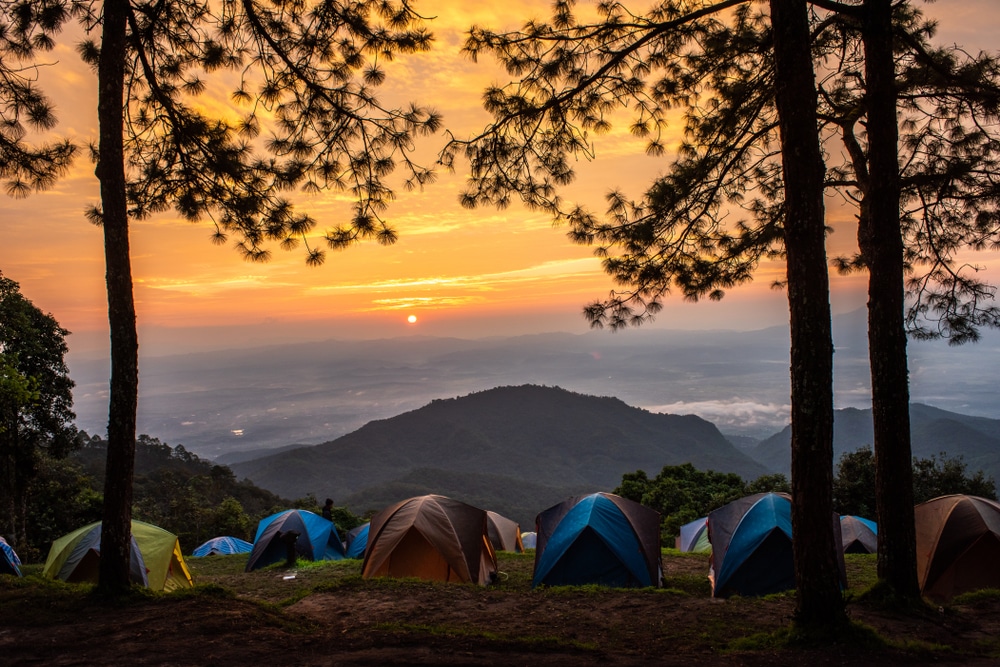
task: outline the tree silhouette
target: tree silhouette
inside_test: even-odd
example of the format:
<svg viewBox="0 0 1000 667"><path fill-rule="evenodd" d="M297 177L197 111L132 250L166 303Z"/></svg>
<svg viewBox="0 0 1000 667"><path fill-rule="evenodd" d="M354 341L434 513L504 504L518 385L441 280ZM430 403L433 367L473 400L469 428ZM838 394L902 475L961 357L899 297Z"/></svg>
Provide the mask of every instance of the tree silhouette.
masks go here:
<svg viewBox="0 0 1000 667"><path fill-rule="evenodd" d="M451 168L460 154L470 160L471 178L462 203L507 206L513 195L571 225L574 239L584 242L612 240L623 243L624 257L614 257L602 247L606 270L619 282L636 287L624 297L612 293L611 304L594 304L585 311L592 323L616 328L640 322L661 308L660 296L675 280L689 297L721 295L720 289L749 279L760 257L770 252L786 254L792 361L792 478L794 541L798 595L797 623L810 627L836 627L844 621L832 525L832 341L824 233L823 180L808 13L801 0L773 0L770 21L742 2L661 3L644 15L633 14L619 4L600 3L601 21L578 25L569 1L556 2L551 24L529 23L519 32L497 33L474 27L465 48L472 56L490 52L519 80L506 87L489 89L484 104L495 119L482 134L467 140L452 139L439 160ZM603 223L585 209L564 204L557 189L574 178L569 157L594 155L588 132L606 132L616 108L633 108L632 133L648 138L647 153L663 154L668 109L682 106L711 143L684 145L681 160L651 188L643 205L629 205L621 195L610 194L610 222ZM769 223L753 245L719 229L723 198L739 199L758 183L765 191L750 210ZM733 86L729 68L773 76L756 100L773 112L762 125L757 112L742 108L756 91ZM745 56L728 40L751 38L755 50ZM718 98L730 103L729 114L718 113ZM638 299L643 311L634 314L628 301ZM677 236L665 242L662 224ZM699 95L709 98L708 111L699 105ZM649 262L637 257L648 250Z"/></svg>
<svg viewBox="0 0 1000 667"><path fill-rule="evenodd" d="M291 189L343 191L355 201L351 213L324 234L325 244L338 250L368 238L389 245L397 236L383 216L395 194L387 179L398 167L404 169L403 187L421 187L432 174L412 159L415 138L436 130L441 122L435 112L412 105L398 108L382 104L374 94L386 77L385 64L396 56L428 49L432 38L406 0L319 1L279 0L49 0L48 5L70 10L89 35L78 51L97 71L99 138L91 150L100 184L100 204L89 209L88 217L104 231L112 361L100 587L109 591L128 588L128 557L138 380L138 343L129 251L129 222L172 209L186 219L213 223L216 243L232 242L245 259L262 262L270 257L270 242L287 249L304 246L307 264L322 264L326 252L307 241L318 222L297 209L287 195ZM236 107L220 111L200 101L213 96L211 85L231 86Z"/></svg>

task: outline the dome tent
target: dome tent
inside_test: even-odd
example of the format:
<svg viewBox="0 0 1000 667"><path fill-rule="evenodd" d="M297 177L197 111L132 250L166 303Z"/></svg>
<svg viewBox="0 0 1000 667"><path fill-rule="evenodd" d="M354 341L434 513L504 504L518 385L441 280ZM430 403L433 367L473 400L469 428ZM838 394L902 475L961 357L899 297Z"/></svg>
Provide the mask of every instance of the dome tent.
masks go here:
<svg viewBox="0 0 1000 667"><path fill-rule="evenodd" d="M487 519L485 511L441 495L425 495L404 500L372 516L362 570L362 577L414 577L436 581L454 581L484 585L494 582L497 572L496 555L487 534Z"/></svg>
<svg viewBox="0 0 1000 667"><path fill-rule="evenodd" d="M311 561L330 560L340 560L345 558L344 548L333 522L307 510L293 509L276 513L264 518L259 522L245 571L249 572L287 559L287 545L281 536L293 531L299 534L294 542L296 555Z"/></svg>
<svg viewBox="0 0 1000 667"><path fill-rule="evenodd" d="M249 553L252 549L253 545L245 540L230 536L220 536L208 540L193 550L192 557L203 557L213 555L229 555L245 553Z"/></svg>
<svg viewBox="0 0 1000 667"><path fill-rule="evenodd" d="M869 519L851 515L841 515L842 544L844 553L877 553L877 524Z"/></svg>
<svg viewBox="0 0 1000 667"><path fill-rule="evenodd" d="M964 495L947 495L915 505L915 516L918 582L922 593L933 600L945 601L961 593L987 588L1000 588L1000 525L1000 503L976 496Z"/></svg>
<svg viewBox="0 0 1000 667"><path fill-rule="evenodd" d="M20 577L22 574L20 570L21 561L14 550L4 538L0 537L0 574L8 574Z"/></svg>
<svg viewBox="0 0 1000 667"><path fill-rule="evenodd" d="M686 552L707 553L711 551L711 544L708 538L707 517L703 517L680 526L680 535L676 539L676 547L679 551Z"/></svg>
<svg viewBox="0 0 1000 667"><path fill-rule="evenodd" d="M525 550L521 537L520 527L518 523L495 512L487 511L487 529L489 538L495 551L507 551L521 553Z"/></svg>
<svg viewBox="0 0 1000 667"><path fill-rule="evenodd" d="M145 586L153 590L171 590L192 587L193 582L184 560L177 537L172 533L152 524L131 520L130 578L133 583ZM84 582L97 583L98 579L100 559L101 523L96 521L53 541L42 574L48 577L69 582Z"/></svg>
<svg viewBox="0 0 1000 667"><path fill-rule="evenodd" d="M345 536L344 544L347 558L356 559L362 559L367 546L370 523L369 521L350 530Z"/></svg>
<svg viewBox="0 0 1000 667"><path fill-rule="evenodd" d="M533 586L577 585L596 584L617 587L636 587L659 586L661 581L659 513L638 503L613 494L602 492L568 499L540 513L536 518L536 547Z"/></svg>
<svg viewBox="0 0 1000 667"><path fill-rule="evenodd" d="M791 502L789 495L784 493L760 493L741 498L709 513L708 518L709 539L712 545L710 578L712 582L713 597L725 598L733 595L752 596L766 595L796 588L792 543ZM831 517L835 534L841 586L846 587L846 570L841 545L840 518L834 512Z"/></svg>

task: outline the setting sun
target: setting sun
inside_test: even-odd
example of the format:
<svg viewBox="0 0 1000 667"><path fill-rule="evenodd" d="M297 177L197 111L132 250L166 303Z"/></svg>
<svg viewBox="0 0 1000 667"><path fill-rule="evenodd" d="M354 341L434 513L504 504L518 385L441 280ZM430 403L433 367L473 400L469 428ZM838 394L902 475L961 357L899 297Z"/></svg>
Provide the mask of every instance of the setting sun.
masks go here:
<svg viewBox="0 0 1000 667"><path fill-rule="evenodd" d="M414 315L409 315L407 318L407 322L411 324L412 324L416 323L417 319L418 318Z"/></svg>

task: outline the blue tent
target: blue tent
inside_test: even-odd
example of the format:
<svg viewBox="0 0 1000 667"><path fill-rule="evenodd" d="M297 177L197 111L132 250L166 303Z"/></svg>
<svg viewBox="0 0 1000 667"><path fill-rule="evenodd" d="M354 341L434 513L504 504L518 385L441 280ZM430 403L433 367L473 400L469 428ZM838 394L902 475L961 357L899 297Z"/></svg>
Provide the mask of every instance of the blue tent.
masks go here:
<svg viewBox="0 0 1000 667"><path fill-rule="evenodd" d="M531 531L529 532L522 532L521 535L522 543L525 549L532 548L533 550L536 546L536 532Z"/></svg>
<svg viewBox="0 0 1000 667"><path fill-rule="evenodd" d="M711 544L708 539L707 516L685 524L680 527L680 534L676 540L676 548L683 552L692 552L707 553L711 551Z"/></svg>
<svg viewBox="0 0 1000 667"><path fill-rule="evenodd" d="M714 597L728 597L733 595L752 596L765 595L796 588L792 542L791 501L789 495L782 493L762 493L740 498L708 514L709 538L712 546L711 575ZM832 518L838 549L841 585L847 586L843 554L840 548L840 516L834 513Z"/></svg>
<svg viewBox="0 0 1000 667"><path fill-rule="evenodd" d="M540 513L536 519L536 547L533 586L579 585L594 584L618 587L635 587L658 586L661 582L659 513L636 502L604 492L571 498Z"/></svg>
<svg viewBox="0 0 1000 667"><path fill-rule="evenodd" d="M250 571L275 563L285 561L287 557L287 543L281 538L294 531L299 534L294 541L296 556L314 561L325 560L339 560L345 558L345 551L334 523L312 512L305 510L285 510L262 519L258 524L253 546L245 570Z"/></svg>
<svg viewBox="0 0 1000 667"><path fill-rule="evenodd" d="M368 522L352 529L345 535L345 541L346 557L353 559L362 559L367 545L370 522Z"/></svg>
<svg viewBox="0 0 1000 667"><path fill-rule="evenodd" d="M254 544L241 539L229 536L214 537L196 548L192 553L192 557L201 557L213 555L229 555L245 553L251 553Z"/></svg>
<svg viewBox="0 0 1000 667"><path fill-rule="evenodd" d="M0 574L9 574L20 577L22 575L20 568L21 561L11 546L2 538L0 538Z"/></svg>

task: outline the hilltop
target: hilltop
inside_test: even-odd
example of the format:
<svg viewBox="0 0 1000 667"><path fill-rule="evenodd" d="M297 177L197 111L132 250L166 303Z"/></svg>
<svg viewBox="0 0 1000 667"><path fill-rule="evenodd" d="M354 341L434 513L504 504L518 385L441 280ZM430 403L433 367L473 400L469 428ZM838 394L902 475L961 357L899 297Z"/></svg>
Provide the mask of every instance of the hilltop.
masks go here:
<svg viewBox="0 0 1000 667"><path fill-rule="evenodd" d="M396 500L426 493L440 493L499 512L525 525L532 525L537 512L578 492L609 491L618 486L624 473L643 470L656 475L664 466L689 462L699 469L733 472L751 480L769 471L733 446L714 424L694 415L659 414L633 407L616 398L583 395L555 387L524 385L495 388L456 398L434 400L423 407L388 419L376 420L351 433L319 445L301 447L270 456L232 464L234 473L285 497L300 497L312 491L319 498L329 497L357 513L379 508Z"/></svg>

